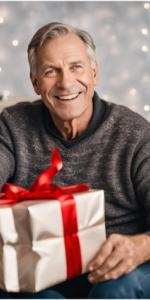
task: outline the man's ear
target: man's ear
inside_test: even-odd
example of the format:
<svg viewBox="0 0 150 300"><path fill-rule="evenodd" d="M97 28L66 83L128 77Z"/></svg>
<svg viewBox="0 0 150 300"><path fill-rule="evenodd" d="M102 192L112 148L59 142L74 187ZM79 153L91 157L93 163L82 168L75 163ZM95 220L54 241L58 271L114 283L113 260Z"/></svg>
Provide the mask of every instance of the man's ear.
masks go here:
<svg viewBox="0 0 150 300"><path fill-rule="evenodd" d="M96 60L92 62L93 77L94 86L96 86L98 83L98 65Z"/></svg>
<svg viewBox="0 0 150 300"><path fill-rule="evenodd" d="M32 83L34 90L37 95L40 95L40 90L38 84L37 77L36 79L35 75L33 75L30 71L30 79Z"/></svg>

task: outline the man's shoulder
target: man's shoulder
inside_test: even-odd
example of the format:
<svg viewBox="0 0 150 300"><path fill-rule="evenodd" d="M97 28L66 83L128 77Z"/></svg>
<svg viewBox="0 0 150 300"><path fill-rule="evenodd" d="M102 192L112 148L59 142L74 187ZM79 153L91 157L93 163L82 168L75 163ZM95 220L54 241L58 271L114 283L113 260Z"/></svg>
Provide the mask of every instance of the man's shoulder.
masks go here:
<svg viewBox="0 0 150 300"><path fill-rule="evenodd" d="M20 117L27 116L25 117L33 115L31 114L36 114L41 112L41 110L43 103L41 99L39 99L31 102L27 101L19 102L18 103L11 106L7 107L2 110L1 115L2 117L6 116L13 117L17 117L22 116Z"/></svg>
<svg viewBox="0 0 150 300"><path fill-rule="evenodd" d="M36 99L38 100L31 101L27 101L19 102L13 105L7 107L3 109L3 111L5 110L11 113L26 109L32 109L32 107L36 109L37 106L37 108L41 106L43 102L42 101L41 99Z"/></svg>
<svg viewBox="0 0 150 300"><path fill-rule="evenodd" d="M150 128L150 122L141 115L138 113L123 105L118 104L111 102L106 102L105 100L106 106L107 104L106 117L111 119L112 120L113 120L124 127L129 127L131 130L131 127L137 127L139 128L140 126L144 128L146 127Z"/></svg>
<svg viewBox="0 0 150 300"><path fill-rule="evenodd" d="M99 100L104 103L105 109L105 116L103 120L104 121L108 122L108 124L110 124L114 125L114 123L116 123L123 127L124 126L128 125L129 126L133 125L133 127L140 126L145 126L150 128L150 123L148 120L138 113L132 110L128 107L124 105L118 104L114 102L107 101L103 99L95 92L94 96L98 102Z"/></svg>

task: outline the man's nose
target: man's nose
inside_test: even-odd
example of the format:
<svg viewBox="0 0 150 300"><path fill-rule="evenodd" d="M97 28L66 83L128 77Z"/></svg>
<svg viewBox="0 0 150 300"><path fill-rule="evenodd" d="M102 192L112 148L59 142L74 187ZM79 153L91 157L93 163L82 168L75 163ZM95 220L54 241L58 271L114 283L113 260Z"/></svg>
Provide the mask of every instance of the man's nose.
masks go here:
<svg viewBox="0 0 150 300"><path fill-rule="evenodd" d="M73 84L73 74L72 76L71 72L70 72L65 71L61 73L57 82L57 87L58 87L64 90L69 90L71 86L72 88Z"/></svg>

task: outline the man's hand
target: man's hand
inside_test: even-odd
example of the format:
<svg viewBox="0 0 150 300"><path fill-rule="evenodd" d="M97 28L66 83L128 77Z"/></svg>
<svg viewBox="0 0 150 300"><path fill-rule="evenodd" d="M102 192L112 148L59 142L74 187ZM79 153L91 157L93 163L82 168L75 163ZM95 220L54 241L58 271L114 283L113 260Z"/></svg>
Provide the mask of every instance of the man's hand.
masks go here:
<svg viewBox="0 0 150 300"><path fill-rule="evenodd" d="M99 252L93 260L89 265L89 271L92 271L88 276L88 280L92 283L96 282L100 282L112 279L116 279L123 275L128 273L135 269L139 265L149 260L150 258L150 238L147 234L143 234L132 236L128 236L117 234L111 234L101 247Z"/></svg>

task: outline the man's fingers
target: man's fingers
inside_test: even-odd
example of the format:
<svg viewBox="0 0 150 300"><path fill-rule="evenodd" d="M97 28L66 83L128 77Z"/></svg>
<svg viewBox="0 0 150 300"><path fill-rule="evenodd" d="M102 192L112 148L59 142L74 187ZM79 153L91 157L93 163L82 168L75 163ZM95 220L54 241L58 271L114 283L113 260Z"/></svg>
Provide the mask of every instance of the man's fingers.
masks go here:
<svg viewBox="0 0 150 300"><path fill-rule="evenodd" d="M133 269L135 269L130 266L130 267L127 266L125 260L122 260L113 268L104 274L103 275L99 275L101 274L101 271L99 267L93 277L91 273L88 277L88 278L91 283L102 282L108 280L112 280L117 279L121 276L128 273ZM90 278L92 279L89 279Z"/></svg>
<svg viewBox="0 0 150 300"><path fill-rule="evenodd" d="M89 267L89 271L93 271L95 269L99 266L103 264L103 263L106 259L112 252L113 250L116 246L121 237L121 235L113 234L111 234L106 241L105 241L101 247L99 252L91 262L90 261Z"/></svg>
<svg viewBox="0 0 150 300"><path fill-rule="evenodd" d="M115 251L111 253L106 259L100 267L100 265L89 274L89 279L91 278L95 278L103 276L103 275L109 271L110 271L118 265L122 258L119 254L120 254L119 251L115 250L113 250Z"/></svg>
<svg viewBox="0 0 150 300"><path fill-rule="evenodd" d="M126 270L125 264L121 261L121 262L109 271L102 276L100 277L97 276L94 280L94 282L100 282L108 280L113 280L117 279L124 274L125 274L125 270Z"/></svg>
<svg viewBox="0 0 150 300"><path fill-rule="evenodd" d="M111 253L113 249L112 244L108 239L107 241L103 243L99 252L94 259L90 262L89 267L89 271L94 271L92 270L97 269L97 267L101 266L106 259Z"/></svg>

